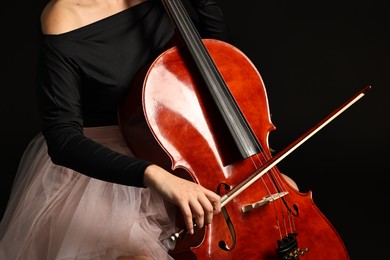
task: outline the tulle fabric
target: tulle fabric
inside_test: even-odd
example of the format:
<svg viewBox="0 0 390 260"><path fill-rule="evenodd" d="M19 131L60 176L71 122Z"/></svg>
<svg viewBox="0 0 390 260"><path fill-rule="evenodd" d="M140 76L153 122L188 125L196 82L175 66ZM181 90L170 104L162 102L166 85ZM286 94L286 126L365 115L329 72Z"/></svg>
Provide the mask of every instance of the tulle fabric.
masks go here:
<svg viewBox="0 0 390 260"><path fill-rule="evenodd" d="M0 259L9 260L98 259L117 259L122 256L149 256L153 259L172 259L167 252L175 246L167 239L174 231L174 209L168 205L156 194L149 189L132 187L110 183L91 178L64 167L53 164L47 154L47 149L45 141L42 135L38 134L31 142L22 157L6 212L0 225ZM131 154L124 142L117 126L110 126L85 129L85 134L91 138L119 152Z"/></svg>

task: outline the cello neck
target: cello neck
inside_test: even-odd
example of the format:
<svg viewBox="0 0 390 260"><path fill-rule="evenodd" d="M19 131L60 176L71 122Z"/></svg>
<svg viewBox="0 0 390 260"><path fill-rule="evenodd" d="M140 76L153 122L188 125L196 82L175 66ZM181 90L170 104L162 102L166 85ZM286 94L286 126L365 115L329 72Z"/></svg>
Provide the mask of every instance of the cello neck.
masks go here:
<svg viewBox="0 0 390 260"><path fill-rule="evenodd" d="M255 137L228 88L224 80L212 59L199 34L196 28L181 1L182 0L162 0L166 10L171 20L189 52L199 72L221 115L224 120L229 131L242 157L247 158L260 152L260 145Z"/></svg>

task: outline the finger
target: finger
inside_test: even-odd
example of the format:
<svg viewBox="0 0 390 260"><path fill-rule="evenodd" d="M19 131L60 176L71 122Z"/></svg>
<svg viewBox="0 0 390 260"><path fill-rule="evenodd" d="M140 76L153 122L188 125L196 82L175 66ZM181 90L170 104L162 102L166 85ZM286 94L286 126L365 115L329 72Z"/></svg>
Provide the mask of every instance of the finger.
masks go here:
<svg viewBox="0 0 390 260"><path fill-rule="evenodd" d="M214 213L213 206L211 202L208 198L208 197L204 195L199 198L199 203L201 204L204 214L203 218L204 220L204 224L210 224L212 221Z"/></svg>
<svg viewBox="0 0 390 260"><path fill-rule="evenodd" d="M213 215L219 214L221 211L221 200L219 199L216 200L211 202L213 207Z"/></svg>
<svg viewBox="0 0 390 260"><path fill-rule="evenodd" d="M213 209L213 213L214 215L220 213L221 209L221 197L217 194L209 190L206 190L205 193L206 196L212 205Z"/></svg>
<svg viewBox="0 0 390 260"><path fill-rule="evenodd" d="M193 218L191 210L188 204L184 205L186 206L181 206L180 208L184 219L187 231L189 234L193 234L194 233L194 229Z"/></svg>
<svg viewBox="0 0 390 260"><path fill-rule="evenodd" d="M198 227L201 228L203 227L204 223L204 210L202 205L199 199L195 198L194 200L190 201L190 205L192 212L194 218L195 216L195 221ZM206 201L207 199L203 196Z"/></svg>

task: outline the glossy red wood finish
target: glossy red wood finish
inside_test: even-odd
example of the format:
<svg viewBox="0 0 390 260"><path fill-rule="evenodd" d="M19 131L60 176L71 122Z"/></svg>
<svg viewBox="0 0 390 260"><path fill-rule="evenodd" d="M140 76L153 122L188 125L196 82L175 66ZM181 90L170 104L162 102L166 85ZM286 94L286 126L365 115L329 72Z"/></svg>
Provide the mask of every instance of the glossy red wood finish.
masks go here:
<svg viewBox="0 0 390 260"><path fill-rule="evenodd" d="M239 154L207 91L190 58L185 52L176 48L171 48L158 57L146 72L140 75L132 92L118 112L122 132L128 145L136 155L161 165L178 175L198 183L215 192L220 183L227 183L231 188L240 183L271 156L268 144L268 134L275 128L270 119L267 96L261 76L251 62L241 51L226 43L214 40L203 40L206 46L246 119L264 150L264 154L259 154L247 159L240 158ZM183 240L179 240L172 254L176 259L276 259L277 240L291 230L285 228L283 216L287 217L285 207L280 199L246 213L242 213L240 209L244 205L258 201L268 195L265 184L275 193L273 184L268 176L264 176L225 206L235 229L237 237L235 247L230 251L224 251L217 246L220 240L226 241L227 245L231 245L231 237L222 214L215 216L213 223L193 236L188 236ZM294 220L299 248L310 249L301 259L330 260L349 259L346 249L339 235L332 225L314 204L310 192L303 194L288 185L275 166L272 173L281 181L280 186L289 193L285 198L289 206L297 205L299 214ZM280 227L275 216L278 215Z"/></svg>

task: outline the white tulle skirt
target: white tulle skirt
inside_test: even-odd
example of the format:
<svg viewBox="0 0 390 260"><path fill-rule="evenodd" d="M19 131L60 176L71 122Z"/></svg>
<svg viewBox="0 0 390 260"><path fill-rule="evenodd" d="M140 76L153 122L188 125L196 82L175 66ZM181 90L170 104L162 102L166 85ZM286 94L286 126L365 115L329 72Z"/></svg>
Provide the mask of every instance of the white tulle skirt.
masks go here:
<svg viewBox="0 0 390 260"><path fill-rule="evenodd" d="M47 154L47 147L43 137L40 133L31 142L27 148L21 160L8 205L0 226L0 259L9 260L100 259L117 259L124 256L149 256L153 259L171 259L167 251L173 247L168 238L174 231L174 222L175 212L160 197L149 189L132 187L110 183L91 178L64 167L53 164ZM111 126L85 129L85 135L119 152L131 154L124 142L117 126Z"/></svg>

